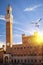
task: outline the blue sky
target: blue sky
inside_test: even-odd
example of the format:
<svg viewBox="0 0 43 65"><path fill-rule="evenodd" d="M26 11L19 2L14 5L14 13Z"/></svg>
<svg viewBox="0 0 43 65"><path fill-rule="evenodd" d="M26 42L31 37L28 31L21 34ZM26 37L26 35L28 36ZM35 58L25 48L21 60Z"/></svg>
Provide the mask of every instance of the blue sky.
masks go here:
<svg viewBox="0 0 43 65"><path fill-rule="evenodd" d="M43 5L43 0L0 0L0 42L6 42L6 20L5 22L4 17L6 14L6 8L8 5L9 3L11 5L13 12L12 10L13 18L13 43L18 43L22 41L22 34L24 34L24 33L28 35L32 34L36 29L34 25L31 24L32 21L36 22L35 21L40 18L42 19L42 21L41 19L39 30L42 31L43 31Z"/></svg>

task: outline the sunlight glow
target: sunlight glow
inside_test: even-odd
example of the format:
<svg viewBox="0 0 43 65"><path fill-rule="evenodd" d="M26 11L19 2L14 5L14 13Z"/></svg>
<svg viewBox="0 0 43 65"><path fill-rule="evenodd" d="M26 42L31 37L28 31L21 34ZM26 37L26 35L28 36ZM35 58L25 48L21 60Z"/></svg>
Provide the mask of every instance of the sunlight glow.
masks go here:
<svg viewBox="0 0 43 65"><path fill-rule="evenodd" d="M42 44L43 42L43 33L41 32L37 34L36 35L36 40L37 44Z"/></svg>

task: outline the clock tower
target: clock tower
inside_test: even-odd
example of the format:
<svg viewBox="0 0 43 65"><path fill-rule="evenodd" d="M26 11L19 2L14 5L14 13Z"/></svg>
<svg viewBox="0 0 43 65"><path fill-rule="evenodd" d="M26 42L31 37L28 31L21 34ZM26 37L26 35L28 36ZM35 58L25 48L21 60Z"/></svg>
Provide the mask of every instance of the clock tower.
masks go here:
<svg viewBox="0 0 43 65"><path fill-rule="evenodd" d="M13 20L12 9L10 5L8 5L7 9L5 10L7 10L5 18L6 20L6 46L12 47L12 22Z"/></svg>

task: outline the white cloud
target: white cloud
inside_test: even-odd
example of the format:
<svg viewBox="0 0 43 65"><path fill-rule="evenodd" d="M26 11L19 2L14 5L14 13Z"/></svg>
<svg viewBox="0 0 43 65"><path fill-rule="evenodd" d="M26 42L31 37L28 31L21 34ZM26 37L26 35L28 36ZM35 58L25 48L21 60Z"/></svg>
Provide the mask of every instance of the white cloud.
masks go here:
<svg viewBox="0 0 43 65"><path fill-rule="evenodd" d="M33 11L39 7L43 5L41 3L40 5L36 5L32 7L26 8L25 7L24 11Z"/></svg>
<svg viewBox="0 0 43 65"><path fill-rule="evenodd" d="M13 43L14 45L21 44L23 43L21 42L17 42L19 43Z"/></svg>
<svg viewBox="0 0 43 65"><path fill-rule="evenodd" d="M0 20L5 20L5 16L1 15L0 16Z"/></svg>
<svg viewBox="0 0 43 65"><path fill-rule="evenodd" d="M14 34L13 37L21 37L21 35L19 34Z"/></svg>
<svg viewBox="0 0 43 65"><path fill-rule="evenodd" d="M24 25L22 23L17 21L13 20L13 24L22 25Z"/></svg>
<svg viewBox="0 0 43 65"><path fill-rule="evenodd" d="M28 29L26 30L25 28L25 30L21 28L17 27L14 28L23 32L24 35L24 33L27 34L31 35L32 33L33 32L31 29L30 31L31 31L32 31L32 32L30 32L28 31L30 30ZM21 35L20 35L17 34L12 36L16 37L21 37L23 35Z"/></svg>
<svg viewBox="0 0 43 65"><path fill-rule="evenodd" d="M18 30L19 30L23 32L25 31L21 28L17 27L14 28Z"/></svg>
<svg viewBox="0 0 43 65"><path fill-rule="evenodd" d="M1 36L6 36L4 35L0 35Z"/></svg>

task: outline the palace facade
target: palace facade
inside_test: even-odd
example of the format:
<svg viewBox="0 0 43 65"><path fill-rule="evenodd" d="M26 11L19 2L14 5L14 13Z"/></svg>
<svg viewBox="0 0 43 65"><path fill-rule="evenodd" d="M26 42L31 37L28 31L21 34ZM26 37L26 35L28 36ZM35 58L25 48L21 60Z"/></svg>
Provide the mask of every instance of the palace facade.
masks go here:
<svg viewBox="0 0 43 65"><path fill-rule="evenodd" d="M22 44L13 45L12 38L12 24L13 18L11 5L10 7L9 4L6 10L7 11L6 14L5 18L6 20L6 45L3 45L2 49L1 47L0 50L0 62L7 63L13 63L15 65L20 65L18 64L25 65L43 65L43 42L40 42L40 39L39 42L37 41L38 37L36 36L38 36L38 32L35 32L33 35L27 36L24 34L22 34ZM39 45L39 43L40 43L40 44Z"/></svg>

